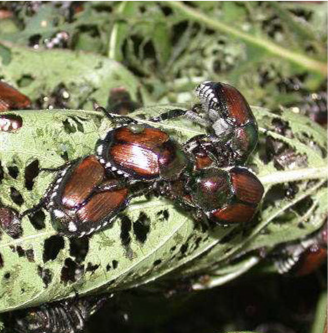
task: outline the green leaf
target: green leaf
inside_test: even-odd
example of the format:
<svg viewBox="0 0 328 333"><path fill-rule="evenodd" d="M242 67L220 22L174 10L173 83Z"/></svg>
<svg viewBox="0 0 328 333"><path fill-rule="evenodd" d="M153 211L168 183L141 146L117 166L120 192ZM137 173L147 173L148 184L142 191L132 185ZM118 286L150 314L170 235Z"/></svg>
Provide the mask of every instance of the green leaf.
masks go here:
<svg viewBox="0 0 328 333"><path fill-rule="evenodd" d="M44 96L49 96L60 84L64 84L70 95L69 108L92 108L91 100L94 99L101 105L106 105L109 93L112 88L123 87L129 92L133 100L138 100L137 96L140 92L142 99L144 96L144 91L137 80L132 73L131 73L120 64L105 57L93 54L63 50L32 50L27 48L4 44L11 52L11 61L2 65L0 69L0 74L7 82L19 87L22 79L30 78L30 84L21 88L21 91L34 100Z"/></svg>
<svg viewBox="0 0 328 333"><path fill-rule="evenodd" d="M50 38L54 33L58 31L58 27L57 25L61 23L62 19L56 12L55 6L40 6L40 8L34 16L27 19L25 23L24 29L20 31L11 32L4 30L0 30L0 39L25 45L27 46L29 42L29 38L37 35L43 38ZM55 25L56 17L57 15L57 21Z"/></svg>
<svg viewBox="0 0 328 333"><path fill-rule="evenodd" d="M109 58L118 61L123 61L122 47L125 39L130 32L130 28L127 22L123 21L124 20L120 20L115 23L111 31L110 35L108 55ZM134 16L140 3L134 1L130 2L131 1L122 1L117 7L117 14L121 15L125 19L129 18Z"/></svg>
<svg viewBox="0 0 328 333"><path fill-rule="evenodd" d="M200 23L216 31L222 32L237 38L257 47L265 50L273 55L283 58L297 65L310 71L317 72L323 76L327 76L327 67L326 63L311 58L306 55L296 51L292 51L287 48L282 47L263 36L254 36L248 33L246 33L240 30L222 22L216 20L210 16L191 8L180 2L169 1L168 4L173 8L179 11L189 19Z"/></svg>
<svg viewBox="0 0 328 333"><path fill-rule="evenodd" d="M320 296L318 301L315 316L315 320L313 321L313 325L311 329L311 333L325 333L325 328L327 324L327 291L323 291Z"/></svg>
<svg viewBox="0 0 328 333"><path fill-rule="evenodd" d="M295 16L283 6L281 4L273 2L269 2L268 4L273 7L276 12L281 18L284 23L290 28L290 31L294 32L294 36L300 39L300 41L308 40L313 41L314 39L317 40L318 36L312 31L311 26L307 24L305 20L301 20Z"/></svg>
<svg viewBox="0 0 328 333"><path fill-rule="evenodd" d="M157 281L161 278L172 280L200 273L221 270L221 281L228 281L244 273L253 266L247 257L239 266L231 267L230 260L243 254L263 246L267 247L268 251L278 244L306 236L319 228L325 220L327 208L323 184L327 178L327 172L310 173L304 178L303 171L326 168L326 161L321 152L326 151L325 132L305 118L286 111L281 115L275 115L262 108L253 108L260 125L261 141L268 135L286 142L298 153L308 156L308 167L299 172L299 168L283 171L276 170L272 162L265 164L258 152L250 162L252 166L258 168L260 179L265 180L267 196L272 185L294 181L299 183L300 191L292 202L284 198L270 202L265 199L257 221L246 234L243 226L207 228L192 220L189 214L162 197L153 197L149 200L143 197L134 199L120 217L116 218L109 228L90 237L86 257L82 259L76 258L73 249L76 244L73 240L63 239L63 247L55 257L49 257L49 244L56 233L51 225L49 214L44 210L44 227L36 227L27 216L23 218L23 237L14 240L5 234L1 237L0 251L4 266L0 270L0 311L8 311L21 307L26 307L72 296L77 292L81 295L89 293L124 290ZM93 153L96 140L113 126L102 114L92 111L67 110L63 111L35 111L13 112L23 117L23 127L16 133L0 133L0 159L4 176L0 185L1 203L14 208L21 212L38 203L57 174L43 171L36 177L32 192L25 187L25 171L28 165L38 160L40 169L63 165L66 156L69 160ZM182 143L203 131L199 126L192 125L186 118L153 124L159 126ZM282 224L275 219L290 214L289 209L303 198L311 198L313 205L302 215L298 213L287 223ZM291 139L275 134L273 122L275 118L284 119L295 132L295 137ZM141 109L136 113L136 117L155 115L166 111L176 106L158 106ZM302 142L305 127L309 136L321 149L316 151L306 142ZM12 187L21 195L23 202L20 206L12 196ZM17 177L13 178L10 171L13 167L19 170ZM277 179L266 178L273 172L277 173ZM143 238L137 235L141 228L144 234ZM285 172L295 172L291 175L284 176ZM263 143L259 147L259 152L264 148Z"/></svg>

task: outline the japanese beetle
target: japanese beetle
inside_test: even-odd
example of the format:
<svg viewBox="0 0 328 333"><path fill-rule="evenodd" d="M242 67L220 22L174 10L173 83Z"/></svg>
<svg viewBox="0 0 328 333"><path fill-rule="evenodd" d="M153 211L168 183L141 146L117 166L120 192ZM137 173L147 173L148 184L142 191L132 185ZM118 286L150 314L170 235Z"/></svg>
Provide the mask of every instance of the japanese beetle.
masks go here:
<svg viewBox="0 0 328 333"><path fill-rule="evenodd" d="M44 305L38 307L25 310L21 310L14 313L11 322L14 330L19 333L75 333L82 332L85 328L86 323L91 316L103 306L107 298L105 297L96 297L94 296L85 298L62 301Z"/></svg>
<svg viewBox="0 0 328 333"><path fill-rule="evenodd" d="M0 112L9 110L24 109L30 108L31 104L31 102L29 98L8 84L4 82L0 81Z"/></svg>
<svg viewBox="0 0 328 333"><path fill-rule="evenodd" d="M50 212L53 224L55 228L59 233L69 237L80 237L89 234L106 226L121 210L125 208L129 198L130 190L111 175L107 173L103 166L100 164L93 154L84 158L81 158L69 165L60 172L50 189L46 197L48 202L46 205Z"/></svg>
<svg viewBox="0 0 328 333"><path fill-rule="evenodd" d="M317 233L301 241L286 245L283 249L278 252L279 258L275 261L275 265L280 274L286 274L294 276L303 276L308 275L317 270L320 266L326 262L327 258L327 224L325 224Z"/></svg>
<svg viewBox="0 0 328 333"><path fill-rule="evenodd" d="M323 264L327 261L327 247L323 245L313 244L313 245L305 249L303 253L299 257L297 261L291 269L290 273L294 275L301 276L307 275L312 273L316 270Z"/></svg>
<svg viewBox="0 0 328 333"><path fill-rule="evenodd" d="M247 223L252 219L256 211L264 193L264 189L261 183L255 175L246 168L238 167L234 167L227 171L216 167L210 167L194 172L192 176L188 179L182 179L168 184L162 192L165 195L181 204L197 211L196 216L201 218L205 217L216 224L226 226L237 223Z"/></svg>
<svg viewBox="0 0 328 333"><path fill-rule="evenodd" d="M172 110L150 120L157 122L182 116L182 115L204 127L207 131L207 135L196 136L188 142L185 147L191 154L197 145L201 146L206 151L210 151L214 152L214 159L217 166L224 167L243 164L247 159L254 149L258 140L258 127L254 116L248 103L242 94L235 88L227 84L217 82L205 81L196 88L195 92L201 103L200 105L196 105L190 110Z"/></svg>
<svg viewBox="0 0 328 333"><path fill-rule="evenodd" d="M210 135L209 139L215 147L218 153L226 155L226 159L225 166L244 163L256 146L258 138L258 127L254 116L249 105L244 97L236 88L224 83L207 81L196 87L196 93L202 104L203 118L209 124L207 128Z"/></svg>
<svg viewBox="0 0 328 333"><path fill-rule="evenodd" d="M189 185L191 190L190 194L193 204L197 207L212 221L218 224L225 225L250 221L253 217L263 196L264 190L263 186L256 176L246 168L238 167L234 167L228 171L217 168L210 168L201 170L196 172Z"/></svg>
<svg viewBox="0 0 328 333"><path fill-rule="evenodd" d="M127 126L122 126L108 132L105 138L97 143L96 151L97 157L102 165L108 170L124 176L132 180L152 181L163 180L168 181L178 179L184 170L187 168L189 161L181 146L169 137L167 133L157 128L137 123L134 123Z"/></svg>
<svg viewBox="0 0 328 333"><path fill-rule="evenodd" d="M282 254L283 257L278 259L275 263L276 268L280 274L286 274L294 276L302 276L307 275L312 273L320 267L327 259L327 249L324 245L314 244L305 248L303 244L295 244L289 246L285 248Z"/></svg>

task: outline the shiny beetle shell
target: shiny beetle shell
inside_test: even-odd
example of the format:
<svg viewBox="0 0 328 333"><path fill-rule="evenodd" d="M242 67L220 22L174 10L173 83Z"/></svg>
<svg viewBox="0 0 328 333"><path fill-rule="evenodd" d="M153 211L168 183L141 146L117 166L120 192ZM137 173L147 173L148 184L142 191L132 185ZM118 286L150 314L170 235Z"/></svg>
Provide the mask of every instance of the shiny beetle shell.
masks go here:
<svg viewBox="0 0 328 333"><path fill-rule="evenodd" d="M196 88L196 92L204 108L206 108L209 118L214 122L223 117L230 126L243 126L250 122L257 123L248 103L243 95L237 89L230 85L219 82L215 82L205 81Z"/></svg>
<svg viewBox="0 0 328 333"><path fill-rule="evenodd" d="M235 167L227 171L216 168L211 168L202 170L197 173L190 185L191 189L191 195L193 203L206 214L210 221L223 225L228 225L236 223L248 223L253 217L263 196L264 189L261 183L255 175L245 168Z"/></svg>
<svg viewBox="0 0 328 333"><path fill-rule="evenodd" d="M94 155L90 155L77 161L67 168L62 171L57 178L49 194L50 200L48 205L50 212L53 224L57 231L67 236L77 236L81 237L91 233L104 227L126 206L129 192L127 188L119 186L118 180L106 176L106 172L104 168L98 161Z"/></svg>
<svg viewBox="0 0 328 333"><path fill-rule="evenodd" d="M109 170L133 179L147 181L155 181L160 179L167 180L172 180L177 179L187 166L188 160L180 145L170 138L168 134L159 129L144 125L136 124L128 126L123 126L115 129L108 132L104 140L100 141L97 146L97 156L101 163Z"/></svg>
<svg viewBox="0 0 328 333"><path fill-rule="evenodd" d="M294 266L291 270L291 274L299 276L304 276L312 273L316 270L323 264L327 261L327 247L318 244L314 244L305 250L300 256Z"/></svg>
<svg viewBox="0 0 328 333"><path fill-rule="evenodd" d="M30 107L31 105L31 100L26 96L8 84L0 81L0 112L9 110L26 109Z"/></svg>
<svg viewBox="0 0 328 333"><path fill-rule="evenodd" d="M289 252L286 257L286 253L282 253L282 257L275 261L275 265L277 269L280 274L287 274L293 276L303 276L308 275L312 273L317 270L320 266L326 262L327 258L327 247L322 245L317 244L313 244L305 249L301 244L288 246L286 250ZM292 252L290 251L292 248Z"/></svg>
<svg viewBox="0 0 328 333"><path fill-rule="evenodd" d="M213 136L211 140L217 151L217 154L225 154L227 161L221 166L230 166L236 164L241 164L245 162L256 146L258 139L258 128L256 120L248 103L242 94L235 88L227 84L216 82L205 81L196 88L196 93L202 105L204 119L207 123L208 132Z"/></svg>

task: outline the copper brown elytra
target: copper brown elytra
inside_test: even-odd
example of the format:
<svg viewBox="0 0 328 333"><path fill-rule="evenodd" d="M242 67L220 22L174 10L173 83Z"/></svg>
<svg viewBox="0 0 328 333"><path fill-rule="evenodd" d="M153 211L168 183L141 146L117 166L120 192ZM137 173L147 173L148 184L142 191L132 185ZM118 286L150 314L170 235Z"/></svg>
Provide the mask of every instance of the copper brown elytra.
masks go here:
<svg viewBox="0 0 328 333"><path fill-rule="evenodd" d="M31 100L26 96L8 84L4 82L0 81L0 112L5 111L11 110L26 109L30 108L31 104Z"/></svg>
<svg viewBox="0 0 328 333"><path fill-rule="evenodd" d="M247 223L252 219L256 212L264 191L263 186L256 176L246 168L240 167L234 167L229 170L224 170L213 166L193 173L193 177L178 180L169 184L169 190L167 192L172 200L179 202L182 206L194 208L195 216L202 219L206 218L219 225L226 226L238 223Z"/></svg>
<svg viewBox="0 0 328 333"><path fill-rule="evenodd" d="M244 164L257 145L258 137L258 126L256 120L248 103L240 91L230 85L224 83L218 82L205 81L197 86L195 93L201 103L195 105L189 110L181 110L173 109L151 120L158 122L183 116L200 125L206 129L207 134L195 136L185 144L185 150L194 155L199 164L208 166L211 162L203 156L205 154L219 167L224 167Z"/></svg>
<svg viewBox="0 0 328 333"><path fill-rule="evenodd" d="M62 234L68 236L76 236L80 237L89 234L106 226L117 214L117 213L125 208L129 199L129 189L120 184L120 181L107 174L105 169L98 161L93 154L84 158L79 159L60 172L47 195L47 206L50 212L53 224L57 231Z"/></svg>
<svg viewBox="0 0 328 333"><path fill-rule="evenodd" d="M99 141L96 148L98 159L108 170L134 180L152 181L163 180L171 180L178 179L181 174L186 168L188 164L188 159L182 148L177 142L170 138L168 134L160 129L141 124L131 124L127 126L123 126L113 130L109 131L104 139Z"/></svg>

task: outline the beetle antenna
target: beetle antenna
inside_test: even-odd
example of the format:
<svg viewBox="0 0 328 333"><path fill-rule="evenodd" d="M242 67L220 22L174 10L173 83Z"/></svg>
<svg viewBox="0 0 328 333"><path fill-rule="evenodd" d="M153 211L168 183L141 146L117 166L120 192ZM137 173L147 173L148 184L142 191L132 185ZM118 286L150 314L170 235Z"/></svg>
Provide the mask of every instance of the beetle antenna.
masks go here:
<svg viewBox="0 0 328 333"><path fill-rule="evenodd" d="M105 116L111 120L112 121L113 121L115 117L106 109L98 104L96 101L93 101L93 107L95 111L103 112Z"/></svg>

